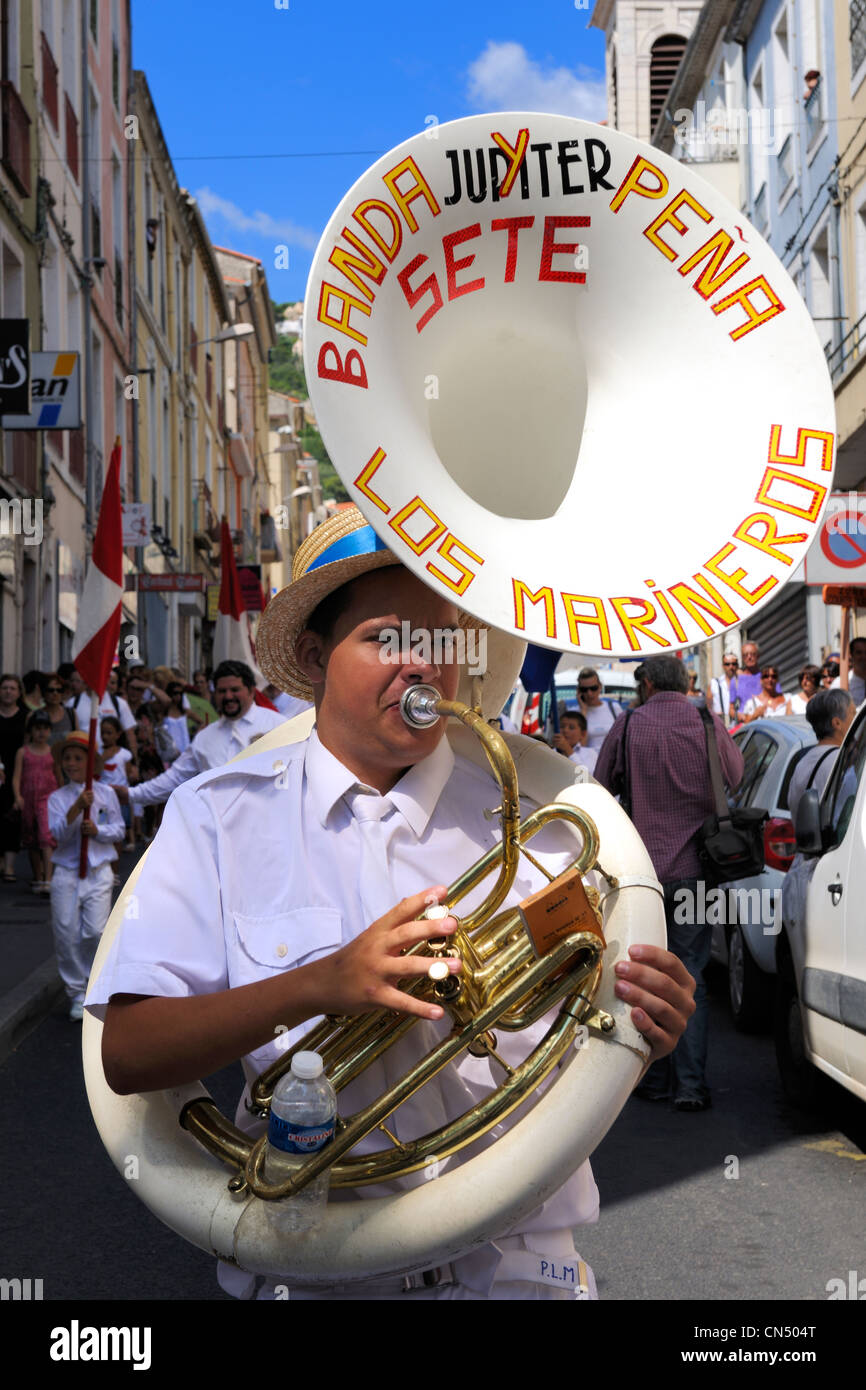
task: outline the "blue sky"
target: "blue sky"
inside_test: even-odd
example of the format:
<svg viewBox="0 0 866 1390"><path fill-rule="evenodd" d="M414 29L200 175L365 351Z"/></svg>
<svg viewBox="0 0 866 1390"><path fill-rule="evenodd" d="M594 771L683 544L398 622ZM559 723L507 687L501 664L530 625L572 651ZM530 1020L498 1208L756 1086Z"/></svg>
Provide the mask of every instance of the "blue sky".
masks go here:
<svg viewBox="0 0 866 1390"><path fill-rule="evenodd" d="M603 33L587 27L593 3L583 8L570 0L385 0L381 3L341 0L282 0L133 0L133 61L146 75L180 182L198 197L213 241L261 257L275 301L302 299L312 254L328 218L348 188L376 158L437 117L440 122L486 110L541 109L597 120L605 119ZM289 246L289 269L275 269L275 246Z"/></svg>

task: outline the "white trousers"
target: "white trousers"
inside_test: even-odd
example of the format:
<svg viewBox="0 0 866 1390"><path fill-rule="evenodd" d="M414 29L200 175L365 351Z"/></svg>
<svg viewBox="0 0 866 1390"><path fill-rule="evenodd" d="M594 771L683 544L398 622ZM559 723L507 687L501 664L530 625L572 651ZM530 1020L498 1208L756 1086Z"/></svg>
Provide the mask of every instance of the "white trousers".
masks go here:
<svg viewBox="0 0 866 1390"><path fill-rule="evenodd" d="M109 862L89 869L85 878L80 880L77 870L55 866L51 881L52 925L59 973L71 1002L83 1002L91 969L100 938L110 915L113 880L113 869Z"/></svg>
<svg viewBox="0 0 866 1390"><path fill-rule="evenodd" d="M593 1271L577 1255L570 1230L502 1237L446 1268L454 1282L424 1288L419 1280L414 1288L405 1288L403 1279L394 1278L360 1286L334 1286L316 1289L281 1285L278 1279L257 1279L220 1264L220 1285L236 1297L261 1300L316 1301L398 1301L405 1299L428 1301L591 1301L598 1299ZM249 1281L243 1289L243 1278Z"/></svg>

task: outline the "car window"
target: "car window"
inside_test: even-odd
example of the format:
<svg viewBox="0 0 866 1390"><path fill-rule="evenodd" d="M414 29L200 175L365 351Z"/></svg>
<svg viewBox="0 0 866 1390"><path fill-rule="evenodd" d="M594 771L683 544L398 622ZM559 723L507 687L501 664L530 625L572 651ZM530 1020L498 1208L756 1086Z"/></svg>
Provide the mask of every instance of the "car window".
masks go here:
<svg viewBox="0 0 866 1390"><path fill-rule="evenodd" d="M759 790L764 775L779 752L779 746L771 736L756 729L743 749L744 773L739 787L730 799L732 806L745 808L753 804L754 797Z"/></svg>
<svg viewBox="0 0 866 1390"><path fill-rule="evenodd" d="M828 782L823 801L825 810L824 823L829 827L831 844L839 845L843 840L854 809L858 787L866 758L866 716L861 715L840 752Z"/></svg>

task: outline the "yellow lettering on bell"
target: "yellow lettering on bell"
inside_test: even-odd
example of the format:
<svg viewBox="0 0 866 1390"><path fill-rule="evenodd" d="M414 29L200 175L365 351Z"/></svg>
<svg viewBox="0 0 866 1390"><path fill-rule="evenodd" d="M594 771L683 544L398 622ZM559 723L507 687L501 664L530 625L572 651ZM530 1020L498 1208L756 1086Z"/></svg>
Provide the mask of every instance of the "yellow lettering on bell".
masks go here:
<svg viewBox="0 0 866 1390"><path fill-rule="evenodd" d="M708 264L694 282L693 287L703 298L707 299L751 259L747 254L743 253L727 266L722 269L724 260L733 245L733 240L726 232L720 231L701 247L678 268L678 273L684 277L693 269L704 261L709 260Z"/></svg>
<svg viewBox="0 0 866 1390"><path fill-rule="evenodd" d="M580 625L588 625L598 628L602 651L608 651L611 647L609 627L603 599L593 596L573 594L562 592L561 596L568 624L570 640L576 646L580 645ZM576 609L575 604L587 604L592 608L595 616L579 613Z"/></svg>
<svg viewBox="0 0 866 1390"><path fill-rule="evenodd" d="M786 308L763 275L759 275L754 279L711 307L714 314L718 315L735 306L741 307L746 314L746 321L730 333L732 340L736 341L782 312ZM767 301L767 308L759 309L753 304L750 296L758 291L763 294Z"/></svg>
<svg viewBox="0 0 866 1390"><path fill-rule="evenodd" d="M372 302L375 298L375 293L366 283L359 278L358 271L368 276L375 284L380 285L384 279L386 272L385 262L381 259L356 236L348 227L343 227L342 235L361 253L360 257L354 255L339 244L335 246L329 258L329 263L342 273Z"/></svg>
<svg viewBox="0 0 866 1390"><path fill-rule="evenodd" d="M756 495L756 501L801 518L810 522L816 521L828 490L822 485L798 478L776 467L767 467ZM808 505L801 507L771 495L771 487L777 482L790 488L801 489L812 495Z"/></svg>
<svg viewBox="0 0 866 1390"><path fill-rule="evenodd" d="M529 128L521 128L518 132L517 146L512 147L505 137L498 132L492 132L492 138L510 161L510 166L506 176L499 189L500 198L506 197L510 192L524 159L529 139Z"/></svg>
<svg viewBox="0 0 866 1390"><path fill-rule="evenodd" d="M735 538L788 565L793 564L793 557L776 547L783 544L801 544L807 540L807 533L794 533L782 536L778 532L778 525L774 517L764 512L748 515L733 532ZM763 525L763 535L760 539L752 534L752 528L756 525Z"/></svg>
<svg viewBox="0 0 866 1390"><path fill-rule="evenodd" d="M615 214L619 211L625 200L632 193L636 193L640 196L655 199L665 197L669 188L669 182L663 172L641 155L634 160L630 169L610 203L610 208ZM644 176L655 180L654 184L641 182Z"/></svg>
<svg viewBox="0 0 866 1390"><path fill-rule="evenodd" d="M647 585L651 589L654 598L663 610L669 621L675 636L681 642L685 642L687 638L686 633L679 620L665 592L661 588L656 588L652 581L647 581Z"/></svg>
<svg viewBox="0 0 866 1390"><path fill-rule="evenodd" d="M397 214L392 207L381 200L370 198L358 205L353 214L354 219L380 248L389 262L393 262L402 244L402 225ZM393 239L389 244L369 216L372 211L381 212L390 223L393 233Z"/></svg>
<svg viewBox="0 0 866 1390"><path fill-rule="evenodd" d="M552 588L544 586L534 593L522 580L512 577L514 609L514 625L521 631L526 631L525 608L525 599L534 605L544 600L545 609L546 635L550 638L556 638L556 626L554 598Z"/></svg>
<svg viewBox="0 0 866 1390"><path fill-rule="evenodd" d="M770 576L754 589L749 589L741 582L747 577L747 570L740 568L731 573L721 570L721 564L737 549L733 543L728 543L706 562L703 566L751 605L757 603L778 584L777 578Z"/></svg>
<svg viewBox="0 0 866 1390"><path fill-rule="evenodd" d="M684 582L680 582L668 586L668 591L682 606L707 636L713 635L713 630L704 617L702 610L711 616L722 627L739 622L739 617L720 593L700 575L696 574L692 577L704 592L699 593Z"/></svg>
<svg viewBox="0 0 866 1390"><path fill-rule="evenodd" d="M394 531L415 554L419 555L443 535L447 529L445 524L417 495L408 503L390 520L389 524ZM423 512L426 520L431 522L430 529L419 539L413 538L405 529L404 523L419 511Z"/></svg>
<svg viewBox="0 0 866 1390"><path fill-rule="evenodd" d="M669 225L681 236L692 229L676 215L682 206L688 206L705 222L712 221L712 214L705 208L686 190L681 190L645 230L643 234L671 261L677 258L679 251L661 239L659 233L662 226Z"/></svg>
<svg viewBox="0 0 866 1390"><path fill-rule="evenodd" d="M355 484L364 495L376 506L387 515L391 507L377 494L370 487L370 481L386 457L386 452L379 446L355 480Z"/></svg>
<svg viewBox="0 0 866 1390"><path fill-rule="evenodd" d="M353 308L358 310L369 317L371 313L370 306L353 296L323 281L321 286L319 306L317 315L318 321L354 339L363 345L367 344L368 338L350 325L349 316ZM334 318L330 311L330 304L334 298L343 306L339 318Z"/></svg>
<svg viewBox="0 0 866 1390"><path fill-rule="evenodd" d="M456 580L438 568L432 561L428 561L426 567L430 574L444 583L458 596L463 595L476 575L477 571L468 567L454 552L456 548L479 566L484 563L483 559L449 532L437 547L437 553L453 565L459 576Z"/></svg>
<svg viewBox="0 0 866 1390"><path fill-rule="evenodd" d="M782 426L774 423L771 427L768 463L801 467L805 466L807 461L806 452L809 441L813 439L820 441L822 446L821 463L821 471L832 471L835 436L831 433L814 429L798 428L795 455L784 455L779 449Z"/></svg>
<svg viewBox="0 0 866 1390"><path fill-rule="evenodd" d="M411 156L407 156L402 162L383 175L383 180L401 211L408 227L413 234L418 230L418 224L411 207L411 202L422 196L435 216L440 214L440 207L432 191ZM408 171L414 177L414 181L406 190L401 190L398 186L397 180Z"/></svg>
<svg viewBox="0 0 866 1390"><path fill-rule="evenodd" d="M641 644L634 634L635 630L664 648L669 647L670 642L651 629L649 625L656 619L656 609L652 604L645 600L639 598L611 597L609 601L615 612L632 650L639 650ZM643 611L640 616L630 615L625 611L625 605L639 606Z"/></svg>

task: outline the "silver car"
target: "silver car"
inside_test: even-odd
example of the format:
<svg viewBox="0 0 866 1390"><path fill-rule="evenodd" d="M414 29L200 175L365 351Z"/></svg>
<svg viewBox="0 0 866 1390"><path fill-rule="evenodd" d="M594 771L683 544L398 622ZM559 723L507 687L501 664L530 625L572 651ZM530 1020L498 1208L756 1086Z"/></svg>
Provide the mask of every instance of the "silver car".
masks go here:
<svg viewBox="0 0 866 1390"><path fill-rule="evenodd" d="M729 799L734 807L760 807L769 813L764 828L765 867L760 875L725 884L707 894L706 920L712 924L711 958L727 966L729 998L735 1025L742 1032L755 1032L772 1026L776 963L776 939L781 922L780 903L782 882L796 852L794 829L787 803L787 793L793 771L805 750L816 742L813 730L803 715L780 718L761 718L739 728L732 736L744 757L745 769L740 786Z"/></svg>

